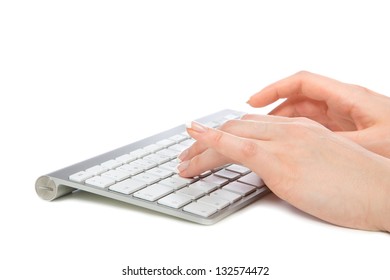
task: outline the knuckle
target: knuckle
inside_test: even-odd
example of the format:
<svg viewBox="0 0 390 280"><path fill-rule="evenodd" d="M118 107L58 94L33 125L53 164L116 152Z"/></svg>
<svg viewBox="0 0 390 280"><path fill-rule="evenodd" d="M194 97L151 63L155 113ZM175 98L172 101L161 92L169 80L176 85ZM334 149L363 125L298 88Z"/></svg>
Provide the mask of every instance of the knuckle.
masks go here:
<svg viewBox="0 0 390 280"><path fill-rule="evenodd" d="M307 77L312 75L312 73L308 71L304 70L300 70L302 71L298 71L295 75L301 78L307 78Z"/></svg>
<svg viewBox="0 0 390 280"><path fill-rule="evenodd" d="M254 141L248 140L244 140L241 147L241 152L244 157L254 157L257 153L258 149L257 145Z"/></svg>
<svg viewBox="0 0 390 280"><path fill-rule="evenodd" d="M219 146L222 141L223 136L223 132L219 130L214 130L216 131L212 134L211 139L212 143L216 146Z"/></svg>
<svg viewBox="0 0 390 280"><path fill-rule="evenodd" d="M234 126L236 126L237 122L236 120L229 120L227 121L223 124L221 125L219 129L223 131L227 131L225 132L231 131Z"/></svg>
<svg viewBox="0 0 390 280"><path fill-rule="evenodd" d="M285 131L287 135L293 135L299 139L301 139L301 137L305 137L314 133L317 134L322 132L324 128L322 125L304 117L301 117L299 121L287 124L286 123Z"/></svg>
<svg viewBox="0 0 390 280"><path fill-rule="evenodd" d="M192 158L190 162L190 165L192 169L197 168L195 167L201 166L201 158L200 156L196 156Z"/></svg>
<svg viewBox="0 0 390 280"><path fill-rule="evenodd" d="M350 85L355 88L357 92L364 94L370 94L373 92L367 88L363 86L357 85Z"/></svg>
<svg viewBox="0 0 390 280"><path fill-rule="evenodd" d="M189 162L188 166L182 171L181 170L181 175L185 177L191 177L195 175L197 175L203 172L201 168L203 166L203 162L202 161L201 156L194 156Z"/></svg>
<svg viewBox="0 0 390 280"><path fill-rule="evenodd" d="M188 155L189 156L195 155L201 153L202 151L202 147L201 147L199 142L197 141L195 141L191 146L182 152L183 153Z"/></svg>

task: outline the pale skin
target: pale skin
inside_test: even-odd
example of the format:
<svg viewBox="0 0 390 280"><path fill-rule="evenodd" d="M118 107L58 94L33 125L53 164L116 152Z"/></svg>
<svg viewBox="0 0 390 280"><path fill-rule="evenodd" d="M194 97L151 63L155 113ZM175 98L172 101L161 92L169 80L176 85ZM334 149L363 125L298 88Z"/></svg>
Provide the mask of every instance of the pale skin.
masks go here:
<svg viewBox="0 0 390 280"><path fill-rule="evenodd" d="M191 177L221 165L234 162L248 167L261 177L274 194L298 208L329 223L341 226L367 230L390 231L390 98L383 96L361 87L342 83L325 77L305 72L301 72L271 85L251 97L248 103L255 107L265 106L281 98L287 98L284 102L273 110L270 115L246 115L239 120L231 120L218 129L209 128L195 122L191 122L188 132L197 141L179 156L181 162L178 167L181 176Z"/></svg>

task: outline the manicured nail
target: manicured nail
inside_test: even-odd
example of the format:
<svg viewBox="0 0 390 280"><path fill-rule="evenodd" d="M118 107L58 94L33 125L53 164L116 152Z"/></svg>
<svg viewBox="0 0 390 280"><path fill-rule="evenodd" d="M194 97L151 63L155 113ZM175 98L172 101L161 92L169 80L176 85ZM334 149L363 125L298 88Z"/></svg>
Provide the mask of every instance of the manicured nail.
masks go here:
<svg viewBox="0 0 390 280"><path fill-rule="evenodd" d="M180 163L176 168L178 172L178 173L182 172L187 169L190 163L190 161L184 161Z"/></svg>
<svg viewBox="0 0 390 280"><path fill-rule="evenodd" d="M186 127L195 131L199 133L203 133L207 131L207 127L197 122L193 121L186 123Z"/></svg>
<svg viewBox="0 0 390 280"><path fill-rule="evenodd" d="M178 157L178 159L180 162L184 161L184 160L187 156L189 154L189 150L187 149L186 149L182 151Z"/></svg>

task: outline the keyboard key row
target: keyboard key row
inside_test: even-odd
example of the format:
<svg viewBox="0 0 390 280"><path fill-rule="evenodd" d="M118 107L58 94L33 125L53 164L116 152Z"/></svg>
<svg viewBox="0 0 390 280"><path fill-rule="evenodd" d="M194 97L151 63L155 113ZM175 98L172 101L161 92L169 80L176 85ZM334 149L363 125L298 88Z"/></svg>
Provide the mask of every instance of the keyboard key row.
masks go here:
<svg viewBox="0 0 390 280"><path fill-rule="evenodd" d="M154 184L138 191L133 194L134 196L135 197L150 201L155 201L160 198L172 192L173 191L170 187L160 184Z"/></svg>
<svg viewBox="0 0 390 280"><path fill-rule="evenodd" d="M200 216L207 217L211 216L211 215L216 213L218 210L218 209L210 205L199 202L192 202L184 207L183 210Z"/></svg>
<svg viewBox="0 0 390 280"><path fill-rule="evenodd" d="M109 187L110 190L118 192L124 194L128 195L141 189L147 186L148 185L144 182L133 178L131 178L115 184Z"/></svg>
<svg viewBox="0 0 390 280"><path fill-rule="evenodd" d="M135 150L129 153L119 156L114 159L108 160L98 165L93 166L83 171L78 172L69 176L70 180L78 183L82 183L94 176L100 175L105 172L116 169L130 172L130 176L134 176L136 174L163 164L165 168L175 173L177 164L178 163L169 161L176 159L179 154L185 149L189 147L195 140L189 138L188 134L182 133L170 137L157 142ZM105 175L111 176L111 172ZM94 180L90 180L90 182L94 182Z"/></svg>

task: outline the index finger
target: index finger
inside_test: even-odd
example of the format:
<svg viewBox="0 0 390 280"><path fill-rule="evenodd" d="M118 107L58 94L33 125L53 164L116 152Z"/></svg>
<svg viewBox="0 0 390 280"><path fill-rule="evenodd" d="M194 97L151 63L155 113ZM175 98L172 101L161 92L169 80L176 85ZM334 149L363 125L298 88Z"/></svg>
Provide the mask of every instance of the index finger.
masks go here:
<svg viewBox="0 0 390 280"><path fill-rule="evenodd" d="M263 162L267 169L272 164L270 160L270 152L264 146L267 141L251 139L252 138L246 138L231 134L224 131L206 127L198 123L192 122L192 126L188 130L191 136L209 148L216 151L219 154L229 159L233 162L238 162L253 170L257 170ZM181 175L186 176L198 175L196 173L199 168L196 164L199 160L199 159L194 162L191 160L186 167L186 170L181 170ZM207 157L204 153L197 156L198 157ZM264 124L265 126L269 126L271 124ZM269 130L268 128L263 131ZM264 142L263 145L260 143Z"/></svg>
<svg viewBox="0 0 390 280"><path fill-rule="evenodd" d="M248 103L254 107L262 107L270 104L282 98L289 98L300 95L319 101L324 101L328 103L336 102L340 100L340 95L344 94L347 92L351 93L350 86L346 84L330 78L308 72L302 71L268 86L259 92L250 97Z"/></svg>

